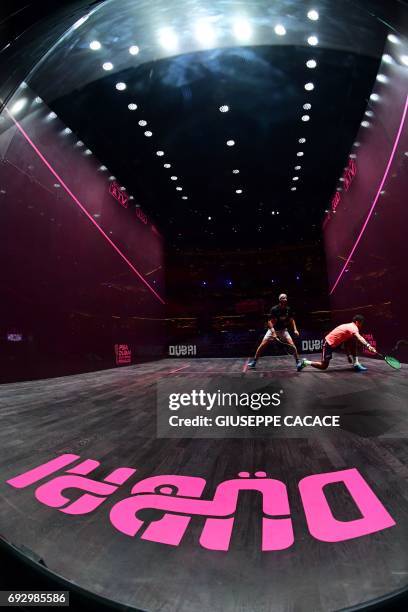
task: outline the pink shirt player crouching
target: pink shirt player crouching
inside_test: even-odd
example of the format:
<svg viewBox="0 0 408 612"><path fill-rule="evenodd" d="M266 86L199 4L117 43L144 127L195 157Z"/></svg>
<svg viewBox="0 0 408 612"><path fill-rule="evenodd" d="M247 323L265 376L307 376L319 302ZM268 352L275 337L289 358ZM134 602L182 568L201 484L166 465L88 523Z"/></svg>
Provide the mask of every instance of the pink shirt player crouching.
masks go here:
<svg viewBox="0 0 408 612"><path fill-rule="evenodd" d="M366 340L359 334L358 326L353 322L340 325L333 329L325 338L326 342L333 348L335 348L344 342L350 340L353 336L357 338L361 343L366 344Z"/></svg>

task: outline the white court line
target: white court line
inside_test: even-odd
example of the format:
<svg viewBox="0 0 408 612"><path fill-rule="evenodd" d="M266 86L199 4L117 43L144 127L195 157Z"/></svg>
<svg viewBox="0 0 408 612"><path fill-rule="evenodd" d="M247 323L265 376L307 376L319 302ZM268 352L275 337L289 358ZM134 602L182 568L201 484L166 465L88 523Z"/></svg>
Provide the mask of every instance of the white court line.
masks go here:
<svg viewBox="0 0 408 612"><path fill-rule="evenodd" d="M181 370L186 369L184 368L189 368L190 366L190 364L188 364L186 365L181 367L175 370L173 370L169 372L168 373L168 374L172 374L180 371Z"/></svg>

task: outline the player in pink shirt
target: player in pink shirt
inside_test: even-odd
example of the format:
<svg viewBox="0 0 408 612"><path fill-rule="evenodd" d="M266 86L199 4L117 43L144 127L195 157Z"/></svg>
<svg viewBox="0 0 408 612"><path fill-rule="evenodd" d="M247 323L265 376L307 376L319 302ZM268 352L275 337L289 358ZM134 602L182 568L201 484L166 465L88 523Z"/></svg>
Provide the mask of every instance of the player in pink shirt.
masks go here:
<svg viewBox="0 0 408 612"><path fill-rule="evenodd" d="M359 342L369 350L374 353L377 351L359 334L364 324L364 317L361 315L355 315L350 323L343 324L336 327L325 337L322 352L322 359L319 363L305 359L302 360L300 370L309 365L319 369L324 370L328 368L332 355L334 349L344 343L349 362L352 363L354 371L367 371L366 367L359 363L357 352L357 342Z"/></svg>

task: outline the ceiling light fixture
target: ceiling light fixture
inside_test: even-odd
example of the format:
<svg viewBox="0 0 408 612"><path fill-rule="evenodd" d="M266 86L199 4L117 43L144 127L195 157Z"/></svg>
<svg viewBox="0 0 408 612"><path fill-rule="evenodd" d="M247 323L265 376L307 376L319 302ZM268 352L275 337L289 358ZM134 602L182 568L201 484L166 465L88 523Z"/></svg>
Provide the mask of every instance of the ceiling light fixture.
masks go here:
<svg viewBox="0 0 408 612"><path fill-rule="evenodd" d="M314 84L311 82L309 82L304 85L304 89L308 91L312 91L314 88Z"/></svg>
<svg viewBox="0 0 408 612"><path fill-rule="evenodd" d="M307 16L310 20L315 21L317 21L319 18L319 14L317 10L316 10L313 9L308 11Z"/></svg>
<svg viewBox="0 0 408 612"><path fill-rule="evenodd" d="M307 41L309 45L314 46L318 45L318 37L314 35L308 37Z"/></svg>
<svg viewBox="0 0 408 612"><path fill-rule="evenodd" d="M394 63L394 61L391 55L387 54L384 54L382 57L382 59L385 63L390 64Z"/></svg>
<svg viewBox="0 0 408 612"><path fill-rule="evenodd" d="M158 156L162 156L164 155L164 151L160 150L158 150L157 152L156 150L156 155Z"/></svg>
<svg viewBox="0 0 408 612"><path fill-rule="evenodd" d="M89 46L91 50L97 50L101 49L101 45L102 46L100 42L96 40L95 40L91 42Z"/></svg>
<svg viewBox="0 0 408 612"><path fill-rule="evenodd" d="M225 113L229 111L229 106L227 105L223 105L219 107L219 111L222 113Z"/></svg>
<svg viewBox="0 0 408 612"><path fill-rule="evenodd" d="M235 145L235 141L233 140L227 140L226 145L227 143L227 146L231 147Z"/></svg>
<svg viewBox="0 0 408 612"><path fill-rule="evenodd" d="M136 45L132 45L129 49L129 53L134 56L135 54L136 56L139 52L139 47Z"/></svg>
<svg viewBox="0 0 408 612"><path fill-rule="evenodd" d="M306 114L301 117L301 118L303 122L306 122L310 120L310 116Z"/></svg>
<svg viewBox="0 0 408 612"><path fill-rule="evenodd" d="M252 29L250 23L247 19L241 18L237 18L234 22L233 29L235 37L240 41L245 42L249 40L252 36Z"/></svg>
<svg viewBox="0 0 408 612"><path fill-rule="evenodd" d="M129 103L128 105L128 109L132 111L133 111L137 110L137 104L133 103Z"/></svg>
<svg viewBox="0 0 408 612"><path fill-rule="evenodd" d="M144 132L144 134L146 137L150 137L154 134L150 131L148 130Z"/></svg>
<svg viewBox="0 0 408 612"><path fill-rule="evenodd" d="M178 39L174 31L170 27L166 27L159 30L159 41L162 47L163 47L167 50L172 51L176 50L178 46Z"/></svg>
<svg viewBox="0 0 408 612"><path fill-rule="evenodd" d="M212 26L208 21L204 20L199 20L201 21L196 22L195 29L195 35L197 40L202 44L207 46L211 46L215 40L215 32Z"/></svg>
<svg viewBox="0 0 408 612"><path fill-rule="evenodd" d="M13 104L13 105L11 109L12 114L16 114L20 112L26 105L27 104L27 100L26 98L22 98Z"/></svg>
<svg viewBox="0 0 408 612"><path fill-rule="evenodd" d="M112 70L114 66L113 65L111 62L106 62L102 64L102 68L106 71L108 71Z"/></svg>
<svg viewBox="0 0 408 612"><path fill-rule="evenodd" d="M306 62L306 64L307 68L312 69L316 68L317 67L317 63L316 60L312 59L311 59Z"/></svg>
<svg viewBox="0 0 408 612"><path fill-rule="evenodd" d="M115 86L118 91L123 91L127 89L126 83L122 82L117 82Z"/></svg>
<svg viewBox="0 0 408 612"><path fill-rule="evenodd" d="M281 24L279 24L275 26L274 30L277 35L282 36L286 34L286 30L284 26Z"/></svg>

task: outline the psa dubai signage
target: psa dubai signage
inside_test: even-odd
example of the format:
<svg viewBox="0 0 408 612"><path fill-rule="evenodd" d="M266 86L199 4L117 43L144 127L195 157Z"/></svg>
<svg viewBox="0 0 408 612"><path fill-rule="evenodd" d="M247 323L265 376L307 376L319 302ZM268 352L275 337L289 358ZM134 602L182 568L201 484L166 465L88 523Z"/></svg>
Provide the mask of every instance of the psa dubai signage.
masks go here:
<svg viewBox="0 0 408 612"><path fill-rule="evenodd" d="M235 477L222 481L216 486L212 499L203 499L202 495L207 483L205 478L170 474L151 476L131 485L122 498L111 507L108 519L113 529L132 538L139 537L144 540L171 546L179 546L188 530L192 518L198 516L205 519L199 539L199 546L212 551L228 551L235 524L235 515L241 491L251 491L262 496L262 509L259 517L262 527L262 551L271 552L291 548L295 539L288 494L286 484L262 471L250 472L242 471ZM393 527L396 523L357 468L308 475L298 482L298 492L305 514L310 537L323 542L334 543L368 536ZM73 454L62 454L49 461L9 479L6 483L15 489L25 489L34 485L33 494L39 503L67 515L80 516L92 513L104 504L108 498L135 475L136 468L120 467L110 471L102 481L89 476L101 465L99 461L92 459L80 460L80 456ZM337 521L325 494L326 488L339 483L345 487L351 500L359 511L360 517ZM147 523L137 515L144 509L156 509L165 513L158 519Z"/></svg>
<svg viewBox="0 0 408 612"><path fill-rule="evenodd" d="M114 181L110 183L109 190L110 194L125 208L128 208L129 202L129 197L116 181Z"/></svg>
<svg viewBox="0 0 408 612"><path fill-rule="evenodd" d="M116 365L127 365L131 364L131 350L127 344L115 344L114 347L116 361Z"/></svg>
<svg viewBox="0 0 408 612"><path fill-rule="evenodd" d="M354 159L350 158L349 161L348 166L346 167L342 177L344 191L348 191L349 188L353 180L357 173L357 167ZM336 191L332 199L331 204L331 208L333 213L335 213L339 205L341 200L341 196L339 191Z"/></svg>

